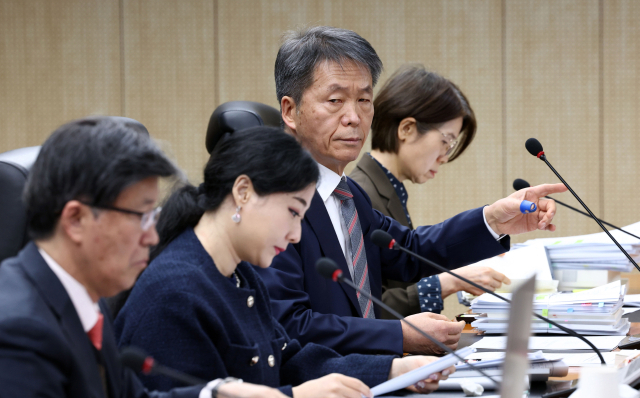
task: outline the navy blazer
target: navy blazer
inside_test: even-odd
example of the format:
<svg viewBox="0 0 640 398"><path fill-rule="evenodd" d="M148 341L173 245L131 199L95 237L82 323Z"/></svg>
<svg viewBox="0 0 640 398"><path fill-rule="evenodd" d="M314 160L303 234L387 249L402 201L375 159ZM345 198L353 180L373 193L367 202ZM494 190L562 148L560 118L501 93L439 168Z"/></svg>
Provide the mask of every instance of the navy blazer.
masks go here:
<svg viewBox="0 0 640 398"><path fill-rule="evenodd" d="M4 261L0 267L0 397L75 397L80 398L105 397L94 348L86 334L73 304L62 284L40 254L32 241L15 257ZM114 398L137 397L197 397L203 386L182 388L168 393L148 393L132 371L121 367L107 307L101 303L101 309L104 315L103 342L102 352L110 396Z"/></svg>
<svg viewBox="0 0 640 398"><path fill-rule="evenodd" d="M302 344L312 342L330 347L342 354L357 353L388 353L401 355L404 350L400 320L363 319L355 292L351 288L322 277L315 271L315 262L322 257L329 257L337 263L346 277L351 277L344 255L325 206L317 191L302 223L302 233L300 242L289 246L286 251L276 257L270 268L257 270L268 287L274 314L292 338L298 339ZM417 282L421 276L434 274L440 272L415 260L402 252L380 248L371 243L370 234L377 229L381 229L391 234L398 243L447 268L454 269L505 252L509 247L508 237L497 242L486 228L481 208L464 212L436 225L419 227L413 231L373 209L369 197L357 183L347 177L361 224L367 258L371 294L380 299L382 291L382 277L395 280ZM380 317L380 310L375 306L376 319Z"/></svg>
<svg viewBox="0 0 640 398"><path fill-rule="evenodd" d="M136 283L126 303L116 318L115 327L119 344L140 346L163 364L207 380L232 376L248 382L279 388L284 394L292 396L292 386L333 373L338 373L358 378L371 387L387 380L394 356L350 355L344 357L322 345L307 344L303 349L296 340L291 340L272 315L267 289L250 264L241 261L235 271L242 282L240 287L219 272L211 257L200 243L192 228L188 228L169 244L151 263ZM176 386L172 380L153 376L143 378L144 385L163 390Z"/></svg>

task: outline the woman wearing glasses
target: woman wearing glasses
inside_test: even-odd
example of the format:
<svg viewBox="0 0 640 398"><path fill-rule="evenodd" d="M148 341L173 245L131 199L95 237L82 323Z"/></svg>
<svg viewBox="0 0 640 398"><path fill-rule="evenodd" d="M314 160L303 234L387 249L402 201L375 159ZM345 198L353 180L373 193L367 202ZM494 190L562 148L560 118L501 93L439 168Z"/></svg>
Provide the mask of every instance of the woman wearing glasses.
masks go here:
<svg viewBox="0 0 640 398"><path fill-rule="evenodd" d="M361 158L350 177L363 187L370 197L374 208L404 225L414 228L407 208L408 194L403 183L406 179L419 185L434 178L442 165L460 156L473 140L476 130L476 119L473 111L464 95L455 84L436 73L428 71L421 65L405 65L395 72L381 89L374 101L375 113L372 124L372 151ZM383 280L383 301L405 316L421 312L439 313L443 308L443 299L453 293L463 290L475 294L481 294L479 290L447 274L442 274L423 278L417 283L408 283L388 280ZM487 267L465 267L456 269L457 273L493 291L503 283L511 283L507 277ZM383 318L396 319L389 314L383 312ZM445 319L442 315L433 316L439 319Z"/></svg>
<svg viewBox="0 0 640 398"><path fill-rule="evenodd" d="M187 185L174 193L166 203L158 224L159 242L153 253L155 257L136 283L126 303L117 316L114 327L120 346L139 346L163 364L204 379L235 377L253 383L279 388L284 394L298 398L311 397L351 397L372 396L369 387L435 360L431 357L413 356L404 358L382 355L340 355L325 346L311 344L301 347L297 341L289 339L284 329L272 315L267 289L253 267L268 268L274 258L290 244L300 241L302 219L312 200L319 173L317 164L295 139L276 128L258 127L247 130L235 132L215 149L204 171L204 183L197 188ZM438 381L454 370L450 368L416 385L412 390L426 393L437 389ZM178 385L161 375L142 378L147 387L165 391ZM225 386L227 394L239 394L237 382Z"/></svg>

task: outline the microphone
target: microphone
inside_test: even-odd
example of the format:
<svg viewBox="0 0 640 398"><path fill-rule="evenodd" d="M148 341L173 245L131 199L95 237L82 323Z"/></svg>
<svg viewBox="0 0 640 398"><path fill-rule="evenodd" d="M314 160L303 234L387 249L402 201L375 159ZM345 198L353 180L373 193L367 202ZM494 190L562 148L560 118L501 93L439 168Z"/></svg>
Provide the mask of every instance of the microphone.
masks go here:
<svg viewBox="0 0 640 398"><path fill-rule="evenodd" d="M518 191L519 190L530 187L530 184L525 180L519 178L514 180L513 185L514 190ZM589 214L582 211L578 209L549 196L545 196L546 198L554 200L557 203L568 208L577 212L583 215L592 218ZM631 236L635 238L640 239L640 237L633 234L603 220L602 219L598 219L602 224L607 225L622 232Z"/></svg>
<svg viewBox="0 0 640 398"><path fill-rule="evenodd" d="M616 245L619 249L638 270L640 272L640 267L622 247L587 206L546 159L541 143L536 138L529 138L525 144L526 149L533 155L539 158L547 164L547 165L560 180L568 189L572 194L589 214Z"/></svg>
<svg viewBox="0 0 640 398"><path fill-rule="evenodd" d="M156 363L154 359L146 354L141 348L130 346L122 349L120 353L120 361L124 366L129 368L138 373L141 373L147 375L163 375L189 386L202 384L206 384L206 381Z"/></svg>
<svg viewBox="0 0 640 398"><path fill-rule="evenodd" d="M379 247L391 249L395 250L399 250L427 264L441 272L445 272L473 286L510 304L511 300L507 299L496 293L491 291L476 283L471 281L464 277L452 272L446 268L415 253L399 245L391 235L385 231L379 229L372 232L371 237L372 242ZM577 337L591 347L598 356L602 364L606 365L604 358L596 347L590 341L574 331L559 324L543 316L533 312L535 317L556 327L568 334Z"/></svg>
<svg viewBox="0 0 640 398"><path fill-rule="evenodd" d="M376 304L390 313L401 321L405 323L424 337L431 341L441 349L446 352L453 355L463 362L466 361L454 351L431 336L410 322L406 320L406 318L380 300L361 289L349 279L344 277L343 273L332 259L326 257L322 257L315 264L316 271L322 276L335 282L340 282L349 286ZM497 387L500 384L482 370L474 366L470 363L467 363L471 369L476 371L493 382Z"/></svg>

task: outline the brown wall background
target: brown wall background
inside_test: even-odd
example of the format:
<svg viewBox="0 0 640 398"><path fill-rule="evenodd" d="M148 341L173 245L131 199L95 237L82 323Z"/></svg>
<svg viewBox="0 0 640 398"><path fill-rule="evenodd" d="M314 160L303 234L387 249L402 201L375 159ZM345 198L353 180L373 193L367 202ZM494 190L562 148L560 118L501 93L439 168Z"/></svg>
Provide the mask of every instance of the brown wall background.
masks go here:
<svg viewBox="0 0 640 398"><path fill-rule="evenodd" d="M182 0L0 0L0 152L39 144L64 121L92 114L124 115L145 123L153 136L166 142L171 153L193 182L201 181L201 170L208 156L203 145L208 118L217 105L230 100L253 100L277 106L272 70L282 32L302 26L323 24L353 29L371 42L386 66L381 83L402 63L420 62L455 81L469 98L478 118L479 128L475 142L461 158L443 168L437 179L420 186L408 184L412 217L419 224L433 224L466 209L486 204L511 193L514 178L523 178L534 184L557 181L545 165L525 152L524 141L536 136L544 145L548 158L599 216L620 227L639 220L634 203L640 192L638 181L640 135L640 2L633 0ZM559 236L597 232L597 226L585 217L561 208L556 217ZM513 243L549 234L538 232L513 238ZM567 193L556 198L576 205Z"/></svg>

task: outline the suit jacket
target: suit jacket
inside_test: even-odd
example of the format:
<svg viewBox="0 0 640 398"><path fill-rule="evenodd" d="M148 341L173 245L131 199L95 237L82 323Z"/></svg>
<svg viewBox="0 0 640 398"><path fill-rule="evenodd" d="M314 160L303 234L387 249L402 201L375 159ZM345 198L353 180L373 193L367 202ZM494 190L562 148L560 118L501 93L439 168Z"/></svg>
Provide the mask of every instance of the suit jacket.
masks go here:
<svg viewBox="0 0 640 398"><path fill-rule="evenodd" d="M101 377L98 369L96 352L86 334L72 302L62 284L40 255L35 245L32 241L15 257L4 261L0 267L0 387L0 397L69 397L88 398L105 396ZM106 306L101 303L104 320L102 356L110 397L197 397L203 386L183 388L169 393L148 393L132 371L121 366Z"/></svg>
<svg viewBox="0 0 640 398"><path fill-rule="evenodd" d="M363 319L356 295L351 288L322 277L315 271L315 262L322 257L328 257L335 261L348 278L350 274L344 255L327 211L320 195L316 193L302 223L301 241L297 244L289 245L286 251L277 256L269 268L257 270L268 287L274 314L287 331L290 337L297 339L303 344L313 342L330 347L342 354L354 353L389 353L401 355L403 344L400 321L380 319L381 314L378 308L374 308L376 319ZM446 267L453 269L502 253L509 248L509 242L496 241L486 228L481 208L462 213L434 226L419 227L413 231L372 208L371 200L358 184L347 178L361 224L367 258L371 294L380 299L382 292L382 278L417 282L422 275L435 273L427 266L423 265L402 252L379 248L372 243L370 237L374 230L381 229L391 234L398 243Z"/></svg>
<svg viewBox="0 0 640 398"><path fill-rule="evenodd" d="M355 355L343 356L322 345L308 344L302 348L296 340L291 340L280 324L272 316L267 289L251 264L242 261L235 270L242 283L240 287L219 272L211 257L200 243L192 228L188 228L167 246L151 263L136 283L126 303L116 318L115 327L120 345L134 345L143 348L161 363L206 380L231 376L253 383L279 388L285 394L292 396L292 386L333 373L338 373L358 378L371 387L387 380L394 356ZM176 386L172 380L152 376L143 379L146 386L163 390Z"/></svg>
<svg viewBox="0 0 640 398"><path fill-rule="evenodd" d="M396 220L404 226L409 227L409 223L399 197L382 168L369 155L364 155L357 164L350 177L361 186L370 197L373 208L383 214ZM382 284L382 301L404 316L421 312L416 283L409 283L401 281L390 280L383 277ZM382 309L381 317L385 319L396 319L391 314Z"/></svg>

